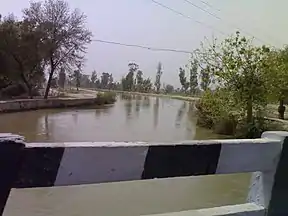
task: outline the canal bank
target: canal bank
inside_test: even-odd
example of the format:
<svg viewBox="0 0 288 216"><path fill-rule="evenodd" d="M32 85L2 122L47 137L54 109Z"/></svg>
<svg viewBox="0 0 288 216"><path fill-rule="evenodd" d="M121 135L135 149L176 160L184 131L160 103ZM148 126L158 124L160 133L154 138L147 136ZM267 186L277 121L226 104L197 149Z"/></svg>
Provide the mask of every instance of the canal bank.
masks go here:
<svg viewBox="0 0 288 216"><path fill-rule="evenodd" d="M117 90L99 89L81 89L84 91L88 92L92 91L95 92L95 91L100 92L109 92L125 94L130 95L136 95L145 96L158 97L174 99L180 100L191 101L195 101L199 100L199 97L182 96L180 95L162 94L149 93L135 92L125 91Z"/></svg>
<svg viewBox="0 0 288 216"><path fill-rule="evenodd" d="M77 107L93 105L99 105L112 104L115 102L115 98L111 95L107 95L107 97L104 93L104 95L97 95L97 97L92 97L84 98L80 97L78 98L60 98L38 99L24 99L18 100L0 101L0 113L15 112L17 112L31 110L45 109L58 108Z"/></svg>

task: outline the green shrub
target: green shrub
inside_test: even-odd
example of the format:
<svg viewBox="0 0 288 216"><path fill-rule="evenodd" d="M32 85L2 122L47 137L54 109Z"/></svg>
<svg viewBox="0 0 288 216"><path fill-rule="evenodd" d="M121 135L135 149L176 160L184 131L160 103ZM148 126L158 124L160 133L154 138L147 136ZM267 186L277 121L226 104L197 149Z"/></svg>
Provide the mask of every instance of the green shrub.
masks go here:
<svg viewBox="0 0 288 216"><path fill-rule="evenodd" d="M112 92L98 92L97 95L97 104L101 105L104 104L110 104L115 102L116 100L116 93Z"/></svg>
<svg viewBox="0 0 288 216"><path fill-rule="evenodd" d="M237 124L238 115L234 108L230 99L229 98L229 92L222 90L217 90L213 91L206 91L201 98L196 104L197 112L198 117L197 122L198 125L206 128L213 129L216 133L220 134L229 135L233 135L235 132Z"/></svg>
<svg viewBox="0 0 288 216"><path fill-rule="evenodd" d="M258 118L254 118L252 123L249 124L247 123L243 120L238 123L235 136L237 138L260 138L262 133L266 131L275 131L284 130L283 126L278 122L274 122L270 120L268 120L263 117L256 117Z"/></svg>
<svg viewBox="0 0 288 216"><path fill-rule="evenodd" d="M266 113L260 109L253 111L253 118L251 123L247 123L247 119L245 113L241 107L236 105L231 99L231 95L227 91L223 90L208 91L203 94L202 98L198 101L196 105L198 118L197 124L200 126L211 129L217 134L230 135L234 136L236 138L259 138L264 131L277 130L283 130L283 127L279 123L270 121L265 118Z"/></svg>

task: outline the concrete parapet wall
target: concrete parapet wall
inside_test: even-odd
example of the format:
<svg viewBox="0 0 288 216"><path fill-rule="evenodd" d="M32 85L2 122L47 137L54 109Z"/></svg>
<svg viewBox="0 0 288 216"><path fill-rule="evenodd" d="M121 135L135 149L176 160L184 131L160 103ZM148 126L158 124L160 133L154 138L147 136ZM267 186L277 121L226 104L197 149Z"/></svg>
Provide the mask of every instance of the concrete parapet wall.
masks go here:
<svg viewBox="0 0 288 216"><path fill-rule="evenodd" d="M18 100L4 101L0 101L0 113L7 112L15 112L28 110L32 110L50 108L74 107L80 106L97 104L99 99L95 98L52 98L50 99L30 99Z"/></svg>
<svg viewBox="0 0 288 216"><path fill-rule="evenodd" d="M167 185L164 180L172 180L181 185L179 179L197 175L206 175L253 172L247 198L244 204L177 212L165 209L162 215L145 208L146 203L139 200L145 211L134 215L177 216L195 215L202 216L277 216L288 215L288 189L287 185L288 179L287 171L288 163L288 132L274 131L264 132L261 139L201 140L197 140L174 143L150 143L136 142L132 143L122 142L88 142L40 143L25 143L23 137L9 134L0 134L0 172L2 176L0 187L0 216L3 212L9 195L12 188L32 188L95 184L111 187L122 182L122 188L135 182L150 182L159 183L159 187ZM125 193L121 195L118 191L114 196L110 193L104 195L111 199L115 196L120 201L130 198ZM160 194L160 189L155 189L151 194L155 196ZM95 215L109 215L105 213L101 214L99 208ZM130 208L130 202L122 208ZM129 192L133 188L134 195L136 187L131 186ZM127 215L120 210L118 215ZM185 193L194 193L185 189Z"/></svg>

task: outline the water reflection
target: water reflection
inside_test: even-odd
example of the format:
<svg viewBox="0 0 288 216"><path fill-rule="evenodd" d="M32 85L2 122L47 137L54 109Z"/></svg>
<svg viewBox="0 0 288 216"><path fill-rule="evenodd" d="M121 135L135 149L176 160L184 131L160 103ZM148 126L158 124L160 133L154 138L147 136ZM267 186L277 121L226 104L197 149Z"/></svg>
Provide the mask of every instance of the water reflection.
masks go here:
<svg viewBox="0 0 288 216"><path fill-rule="evenodd" d="M150 103L151 105L150 101L150 97L146 96L143 97L142 106L143 108L148 109L150 108Z"/></svg>
<svg viewBox="0 0 288 216"><path fill-rule="evenodd" d="M97 118L102 115L109 115L113 106L109 105L102 107L95 107L92 109L96 111L95 112L96 118Z"/></svg>
<svg viewBox="0 0 288 216"><path fill-rule="evenodd" d="M133 107L132 100L133 98L132 97L128 97L124 102L125 109L126 113L126 119L128 123L129 121L132 117L132 105Z"/></svg>
<svg viewBox="0 0 288 216"><path fill-rule="evenodd" d="M139 117L139 114L141 107L142 96L141 95L137 95L135 99L136 103L135 104L135 112L137 117Z"/></svg>
<svg viewBox="0 0 288 216"><path fill-rule="evenodd" d="M175 121L175 125L176 127L180 127L182 121L184 116L184 114L186 114L185 110L186 112L187 102L185 101L183 101L181 106L179 108L177 112L176 118Z"/></svg>
<svg viewBox="0 0 288 216"><path fill-rule="evenodd" d="M153 124L155 129L158 125L159 115L159 100L158 96L155 100L153 108L153 118L154 116L153 120L154 118Z"/></svg>
<svg viewBox="0 0 288 216"><path fill-rule="evenodd" d="M44 118L44 128L43 133L45 137L45 140L49 140L50 139L49 132L50 131L49 127L50 129L49 124L48 115L45 115Z"/></svg>

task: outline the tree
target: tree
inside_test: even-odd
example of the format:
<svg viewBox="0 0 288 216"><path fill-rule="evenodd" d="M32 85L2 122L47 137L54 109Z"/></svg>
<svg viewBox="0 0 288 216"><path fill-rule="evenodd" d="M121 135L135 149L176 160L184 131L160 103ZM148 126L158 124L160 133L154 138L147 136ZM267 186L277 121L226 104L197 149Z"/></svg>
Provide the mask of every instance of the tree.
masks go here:
<svg viewBox="0 0 288 216"><path fill-rule="evenodd" d="M41 39L43 36L43 30L32 21L25 19L22 21L16 21L14 17L10 16L2 21L0 21L0 51L2 54L2 60L9 64L9 74L6 74L6 77L13 80L20 80L26 87L28 93L31 98L33 97L33 89L40 87L39 84L44 81L44 60L43 51L44 45ZM6 63L6 67L8 66Z"/></svg>
<svg viewBox="0 0 288 216"><path fill-rule="evenodd" d="M204 68L203 67L200 71L201 82L200 85L203 91L209 90L208 89L211 83L210 68L208 67Z"/></svg>
<svg viewBox="0 0 288 216"><path fill-rule="evenodd" d="M97 79L97 74L95 70L92 72L91 78L90 76L91 82L93 87L97 87L95 86Z"/></svg>
<svg viewBox="0 0 288 216"><path fill-rule="evenodd" d="M85 87L90 87L91 85L90 79L89 75L85 74L81 74L80 79L80 86Z"/></svg>
<svg viewBox="0 0 288 216"><path fill-rule="evenodd" d="M251 124L255 130L255 119L263 119L263 112L265 109L268 102L268 86L270 85L269 76L269 66L267 61L271 50L265 46L258 47L253 45L253 41L242 36L241 37L238 31L235 36L232 36L224 40L222 43L218 44L214 41L212 45L207 48L202 47L202 50L198 54L198 59L201 64L202 69L206 73L212 73L216 78L218 88L225 90L225 94L229 93L231 104L230 102L228 110L237 109L237 112L240 113L241 118L246 118L247 130L252 128ZM219 100L219 103L223 106L228 104L228 100L223 101Z"/></svg>
<svg viewBox="0 0 288 216"><path fill-rule="evenodd" d="M143 80L143 91L146 92L151 92L152 88L152 82L150 78L147 78Z"/></svg>
<svg viewBox="0 0 288 216"><path fill-rule="evenodd" d="M161 77L163 73L162 69L162 65L161 62L159 62L157 68L156 77L154 85L155 85L156 91L158 93L160 92L161 82Z"/></svg>
<svg viewBox="0 0 288 216"><path fill-rule="evenodd" d="M133 62L128 64L129 70L129 71L125 78L125 90L129 91L133 91L134 89L134 84L135 86L134 79L134 74L139 68L139 67L135 62L134 64Z"/></svg>
<svg viewBox="0 0 288 216"><path fill-rule="evenodd" d="M174 90L174 86L173 85L167 84L165 87L165 93L170 94L171 92L172 94Z"/></svg>
<svg viewBox="0 0 288 216"><path fill-rule="evenodd" d="M143 72L140 70L138 70L136 76L136 91L141 92L143 91L143 80L144 82L143 76Z"/></svg>
<svg viewBox="0 0 288 216"><path fill-rule="evenodd" d="M100 82L101 88L106 89L108 88L110 74L105 72L103 72L101 76L101 81Z"/></svg>
<svg viewBox="0 0 288 216"><path fill-rule="evenodd" d="M271 98L273 101L279 101L278 111L279 115L278 115L280 119L284 119L285 108L284 103L285 99L287 99L288 87L288 46L287 46L282 49L276 50L271 51L269 56L268 63L266 63L270 65L269 69L270 75L269 79L271 82L271 84L268 89L270 90Z"/></svg>
<svg viewBox="0 0 288 216"><path fill-rule="evenodd" d="M64 88L66 80L66 74L64 68L61 68L60 73L59 71L59 76L58 83L59 87Z"/></svg>
<svg viewBox="0 0 288 216"><path fill-rule="evenodd" d="M67 2L63 0L47 0L44 2L32 2L29 8L24 9L24 19L29 21L40 27L45 33L44 37L41 37L45 44L45 51L46 57L49 63L49 75L44 97L46 99L48 96L51 84L51 80L54 74L60 67L69 68L83 63L84 58L83 54L87 48L86 46L91 40L92 33L88 30L85 27L86 16L77 9L71 11Z"/></svg>
<svg viewBox="0 0 288 216"><path fill-rule="evenodd" d="M180 67L179 70L179 77L180 83L182 87L182 92L183 90L186 94L188 87L189 89L189 82L187 82L187 79L185 75L185 71L184 69Z"/></svg>
<svg viewBox="0 0 288 216"><path fill-rule="evenodd" d="M198 85L198 63L197 59L195 59L191 61L190 66L190 94L195 96L196 92Z"/></svg>
<svg viewBox="0 0 288 216"><path fill-rule="evenodd" d="M78 92L79 90L79 89L81 82L81 75L82 75L79 69L75 70L74 69L74 74L73 75L77 90Z"/></svg>
<svg viewBox="0 0 288 216"><path fill-rule="evenodd" d="M112 74L113 73L109 74L108 83L108 89L113 89L114 87L114 79Z"/></svg>

